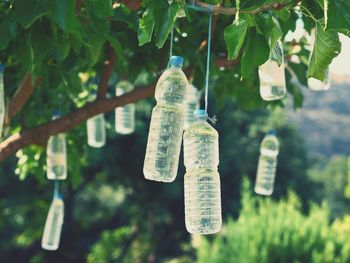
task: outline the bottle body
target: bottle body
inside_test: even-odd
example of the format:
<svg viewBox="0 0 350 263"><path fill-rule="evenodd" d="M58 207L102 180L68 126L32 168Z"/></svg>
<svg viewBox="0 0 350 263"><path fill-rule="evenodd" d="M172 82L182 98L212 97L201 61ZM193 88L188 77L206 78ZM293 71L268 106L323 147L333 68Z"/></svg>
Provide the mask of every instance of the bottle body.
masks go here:
<svg viewBox="0 0 350 263"><path fill-rule="evenodd" d="M99 148L104 146L106 142L106 131L105 120L103 114L99 114L87 120L87 133L88 145L92 147Z"/></svg>
<svg viewBox="0 0 350 263"><path fill-rule="evenodd" d="M57 250L59 246L62 228L64 217L64 203L62 199L60 198L54 198L50 207L46 221L43 234L41 245L43 249L48 250Z"/></svg>
<svg viewBox="0 0 350 263"><path fill-rule="evenodd" d="M134 132L135 128L135 105L132 103L121 107L117 107L115 110L115 131L120 134L130 134ZM116 89L116 96L120 96L124 94L131 91L135 88L134 87L130 82L126 81L121 81L117 84Z"/></svg>
<svg viewBox="0 0 350 263"><path fill-rule="evenodd" d="M186 77L180 68L171 67L164 72L158 81L156 87L155 96L158 104L153 108L149 132L143 171L146 179L163 182L170 182L174 181L177 174L183 128L184 114L184 105L186 93L186 87L188 84Z"/></svg>
<svg viewBox="0 0 350 263"><path fill-rule="evenodd" d="M279 144L276 136L272 135L267 135L263 140L261 144L260 155L258 163L257 173L256 178L255 187L254 189L257 194L264 195L271 195L273 192L276 173L277 163L277 158L279 150Z"/></svg>
<svg viewBox="0 0 350 263"><path fill-rule="evenodd" d="M283 48L282 43L278 41L267 62L259 67L260 89L260 94L263 100L268 101L278 100L282 98L286 95L285 67L284 60ZM273 59L276 56L280 57L282 61L280 65Z"/></svg>
<svg viewBox="0 0 350 263"><path fill-rule="evenodd" d="M4 92L3 75L3 70L4 69L0 68L0 139L2 136L3 126L4 122L5 112L5 103Z"/></svg>
<svg viewBox="0 0 350 263"><path fill-rule="evenodd" d="M330 74L329 70L328 68L325 75L325 79L323 81L313 78L308 78L307 83L308 83L308 87L312 90L318 91L327 90L329 89L331 85Z"/></svg>
<svg viewBox="0 0 350 263"><path fill-rule="evenodd" d="M47 148L47 178L51 180L65 180L67 177L67 166L66 147L66 143L65 134L61 133L62 134L55 135L50 137L48 141Z"/></svg>
<svg viewBox="0 0 350 263"><path fill-rule="evenodd" d="M184 132L184 160L186 168L186 173L184 177L185 219L187 231L193 234L212 234L220 231L222 225L221 206L221 201L220 178L217 169L219 162L219 156L218 135L217 131L204 120L197 120Z"/></svg>
<svg viewBox="0 0 350 263"><path fill-rule="evenodd" d="M189 84L187 88L187 98L185 104L185 111L184 130L185 130L195 121L194 112L194 111L199 109L200 105L199 100L200 102L200 92L191 84Z"/></svg>

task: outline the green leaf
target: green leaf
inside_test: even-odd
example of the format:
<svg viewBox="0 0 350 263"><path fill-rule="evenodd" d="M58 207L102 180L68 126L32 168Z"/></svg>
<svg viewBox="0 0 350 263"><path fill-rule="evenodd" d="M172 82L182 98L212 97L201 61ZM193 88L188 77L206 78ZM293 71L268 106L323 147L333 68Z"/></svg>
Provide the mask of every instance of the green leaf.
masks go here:
<svg viewBox="0 0 350 263"><path fill-rule="evenodd" d="M329 0L328 13L328 22L327 29L333 29L337 31L344 30L349 30L350 28L350 1L348 0Z"/></svg>
<svg viewBox="0 0 350 263"><path fill-rule="evenodd" d="M228 59L236 59L239 55L241 49L245 39L248 26L245 19L240 19L238 23L235 22L224 29L224 38L227 46L228 54Z"/></svg>
<svg viewBox="0 0 350 263"><path fill-rule="evenodd" d="M313 77L320 80L324 80L326 71L329 65L336 56L340 53L341 49L341 43L339 39L338 33L330 31L324 31L322 24L317 23L316 28L316 39L314 47L312 53L307 73L307 77Z"/></svg>
<svg viewBox="0 0 350 263"><path fill-rule="evenodd" d="M277 41L283 36L283 32L279 23L277 19L276 19L270 14L263 14L265 15L257 16L256 19L258 23L258 27L264 35L269 42L270 49L273 50L276 45Z"/></svg>
<svg viewBox="0 0 350 263"><path fill-rule="evenodd" d="M10 12L9 14L2 19L0 26L0 50L4 50L8 46L9 42L15 38L17 33L17 24L13 15L13 12Z"/></svg>
<svg viewBox="0 0 350 263"><path fill-rule="evenodd" d="M89 9L99 17L102 18L113 16L112 0L85 0L85 2Z"/></svg>
<svg viewBox="0 0 350 263"><path fill-rule="evenodd" d="M152 36L155 24L152 12L148 9L146 9L139 23L138 33L138 37L139 45L141 46L151 41Z"/></svg>
<svg viewBox="0 0 350 263"><path fill-rule="evenodd" d="M50 8L52 13L52 17L54 21L58 24L61 29L67 32L78 33L79 33L80 29L80 23L76 15L76 0L51 0L50 3Z"/></svg>
<svg viewBox="0 0 350 263"><path fill-rule="evenodd" d="M13 9L17 20L23 28L27 29L28 28L37 20L43 16L50 13L49 7L48 6L47 1L43 0L16 0L18 1L14 1Z"/></svg>
<svg viewBox="0 0 350 263"><path fill-rule="evenodd" d="M274 47L271 50L270 55L270 59L275 61L277 62L279 66L283 63L284 59L283 45L281 41L277 41L279 42L276 42Z"/></svg>
<svg viewBox="0 0 350 263"><path fill-rule="evenodd" d="M252 28L247 32L246 41L241 61L241 72L242 78L246 78L250 76L253 72L269 58L269 46L267 41L264 36L256 33L255 29Z"/></svg>

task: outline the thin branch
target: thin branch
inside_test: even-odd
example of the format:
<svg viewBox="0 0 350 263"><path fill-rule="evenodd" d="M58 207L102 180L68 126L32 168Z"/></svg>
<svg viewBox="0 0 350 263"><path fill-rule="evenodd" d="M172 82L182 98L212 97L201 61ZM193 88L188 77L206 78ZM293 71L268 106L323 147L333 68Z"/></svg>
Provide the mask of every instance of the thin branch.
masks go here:
<svg viewBox="0 0 350 263"><path fill-rule="evenodd" d="M100 99L105 98L108 88L108 83L110 78L113 71L116 60L116 54L113 48L108 44L106 48L106 59L104 62L104 66L103 70L101 74L101 77L98 89L98 99Z"/></svg>
<svg viewBox="0 0 350 263"><path fill-rule="evenodd" d="M77 0L76 3L76 16L80 16L81 12L81 8L83 3L83 0Z"/></svg>
<svg viewBox="0 0 350 263"><path fill-rule="evenodd" d="M35 88L40 84L43 79L42 77L39 77L35 79L34 84L31 73L27 73L24 77L20 85L12 97L7 107L5 121L5 125L8 125L13 117L22 109L25 104L32 94Z"/></svg>

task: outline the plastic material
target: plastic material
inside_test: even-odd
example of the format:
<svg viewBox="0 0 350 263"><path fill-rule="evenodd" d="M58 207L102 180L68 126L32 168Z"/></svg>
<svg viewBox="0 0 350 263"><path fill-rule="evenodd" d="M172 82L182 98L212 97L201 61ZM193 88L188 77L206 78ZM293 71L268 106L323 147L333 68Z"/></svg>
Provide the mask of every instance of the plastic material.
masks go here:
<svg viewBox="0 0 350 263"><path fill-rule="evenodd" d="M257 173L255 185L255 193L263 195L270 195L273 193L277 164L277 158L279 151L279 144L278 140L276 136L272 134L266 135L262 141L260 148L260 155L258 163Z"/></svg>
<svg viewBox="0 0 350 263"><path fill-rule="evenodd" d="M92 147L98 148L103 147L106 143L106 128L104 116L103 114L99 114L87 120L87 131L88 145Z"/></svg>
<svg viewBox="0 0 350 263"><path fill-rule="evenodd" d="M67 166L66 147L66 143L65 134L61 133L62 134L55 135L50 137L48 141L47 148L47 178L51 180L65 180L67 177Z"/></svg>
<svg viewBox="0 0 350 263"><path fill-rule="evenodd" d="M135 105L133 104L128 104L122 107L117 107L115 111L115 131L120 134L130 134L134 132L135 128ZM124 94L125 93L132 91L134 88L133 84L127 81L121 81L117 84L116 89L116 96L120 96Z"/></svg>
<svg viewBox="0 0 350 263"><path fill-rule="evenodd" d="M283 47L281 43L277 42L275 50L275 53L279 53L279 55L282 60L281 66L276 61L272 59L272 55L266 63L259 67L260 89L260 94L263 100L269 101L278 100L286 96L286 91L285 70L285 66L283 56Z"/></svg>
<svg viewBox="0 0 350 263"><path fill-rule="evenodd" d="M329 69L328 68L325 75L325 79L323 81L313 78L308 78L308 86L311 90L318 91L323 91L328 90L331 86L331 82Z"/></svg>
<svg viewBox="0 0 350 263"><path fill-rule="evenodd" d="M195 87L191 84L189 84L187 88L187 98L185 104L185 114L184 129L186 130L195 120L194 111L200 108L200 93L197 89L196 87Z"/></svg>
<svg viewBox="0 0 350 263"><path fill-rule="evenodd" d="M51 204L46 221L42 239L41 245L43 249L47 250L51 250L53 251L58 249L60 241L62 228L64 217L64 203L62 199L60 198L54 198Z"/></svg>
<svg viewBox="0 0 350 263"><path fill-rule="evenodd" d="M157 101L157 105L153 108L149 132L145 159L143 171L146 179L164 182L170 182L174 181L177 174L182 135L184 118L184 105L186 97L186 88L188 84L187 78L181 69L173 65L164 72L156 84L155 97Z"/></svg>
<svg viewBox="0 0 350 263"><path fill-rule="evenodd" d="M178 56L171 56L169 62L169 66L171 67L175 67L182 68L184 61L184 59L182 57Z"/></svg>
<svg viewBox="0 0 350 263"><path fill-rule="evenodd" d="M187 230L193 234L212 234L220 231L222 225L221 204L220 177L217 168L219 161L219 145L218 140L219 136L216 130L206 122L207 116L205 112L205 115L198 115L197 120L184 132L184 161L186 168L186 173L184 177L185 211L185 221Z"/></svg>

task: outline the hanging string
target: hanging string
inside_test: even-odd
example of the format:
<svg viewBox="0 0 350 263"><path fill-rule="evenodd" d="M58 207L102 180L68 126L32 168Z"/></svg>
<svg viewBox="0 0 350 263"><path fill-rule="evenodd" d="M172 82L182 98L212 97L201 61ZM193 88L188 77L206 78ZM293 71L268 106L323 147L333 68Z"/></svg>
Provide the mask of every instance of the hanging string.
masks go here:
<svg viewBox="0 0 350 263"><path fill-rule="evenodd" d="M54 199L59 198L60 194L59 193L59 180L56 179L54 183L54 192L53 197Z"/></svg>
<svg viewBox="0 0 350 263"><path fill-rule="evenodd" d="M210 64L211 45L211 35L212 21L212 17L211 6L208 6L209 19L208 24L208 34L207 53L207 62L206 67L205 86L205 111L207 114L208 104L208 100L209 82Z"/></svg>
<svg viewBox="0 0 350 263"><path fill-rule="evenodd" d="M169 58L171 58L173 54L173 49L174 33L174 24L171 29L170 36L170 43L169 54Z"/></svg>

